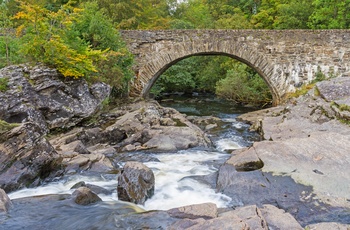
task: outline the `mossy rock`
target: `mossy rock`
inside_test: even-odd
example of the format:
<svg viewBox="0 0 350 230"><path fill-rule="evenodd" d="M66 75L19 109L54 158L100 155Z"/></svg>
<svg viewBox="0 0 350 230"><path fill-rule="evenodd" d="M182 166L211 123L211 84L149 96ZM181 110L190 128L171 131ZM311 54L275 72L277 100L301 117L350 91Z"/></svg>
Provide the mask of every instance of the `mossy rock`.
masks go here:
<svg viewBox="0 0 350 230"><path fill-rule="evenodd" d="M19 124L15 123L7 123L6 121L0 120L0 135L11 130L12 129L19 126Z"/></svg>

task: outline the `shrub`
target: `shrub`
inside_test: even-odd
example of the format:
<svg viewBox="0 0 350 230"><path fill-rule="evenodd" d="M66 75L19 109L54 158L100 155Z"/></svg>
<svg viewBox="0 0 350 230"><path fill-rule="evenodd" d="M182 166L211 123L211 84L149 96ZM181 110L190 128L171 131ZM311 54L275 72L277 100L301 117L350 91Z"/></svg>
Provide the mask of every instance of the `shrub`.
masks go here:
<svg viewBox="0 0 350 230"><path fill-rule="evenodd" d="M241 65L239 68L229 70L226 75L226 78L218 81L216 87L216 94L220 97L230 100L234 101L237 103L257 105L263 105L270 104L272 100L272 96L270 91L265 81L257 74L250 75L246 70L247 67Z"/></svg>

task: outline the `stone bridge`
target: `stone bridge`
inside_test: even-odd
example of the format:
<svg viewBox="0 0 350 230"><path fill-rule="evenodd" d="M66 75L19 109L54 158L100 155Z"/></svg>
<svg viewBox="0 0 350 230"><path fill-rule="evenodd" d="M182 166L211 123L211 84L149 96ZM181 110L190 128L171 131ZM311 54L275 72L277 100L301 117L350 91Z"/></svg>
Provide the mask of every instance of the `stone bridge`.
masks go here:
<svg viewBox="0 0 350 230"><path fill-rule="evenodd" d="M133 31L121 31L122 36L130 50L135 56L135 78L129 95L147 97L151 88L161 74L168 68L182 59L197 55L225 55L241 61L255 70L265 80L271 91L275 106L284 100L286 93L294 91L303 84L312 81L319 70L328 77L337 76L350 76L350 30L169 30Z"/></svg>

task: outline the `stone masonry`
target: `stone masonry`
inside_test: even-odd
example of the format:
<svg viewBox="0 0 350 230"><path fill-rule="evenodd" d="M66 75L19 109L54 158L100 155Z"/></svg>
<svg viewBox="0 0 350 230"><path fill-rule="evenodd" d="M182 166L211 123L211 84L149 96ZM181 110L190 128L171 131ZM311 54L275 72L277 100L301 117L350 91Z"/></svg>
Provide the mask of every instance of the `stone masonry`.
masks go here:
<svg viewBox="0 0 350 230"><path fill-rule="evenodd" d="M130 50L135 55L136 63L134 67L135 76L130 95L135 96L147 97L151 88L161 74L172 65L185 58L196 55L225 55L236 59L248 65L258 72L268 85L272 93L275 106L282 102L286 93L294 91L303 84L312 81L319 70L328 77L337 76L350 76L350 30L163 30L141 31L131 30L120 32Z"/></svg>

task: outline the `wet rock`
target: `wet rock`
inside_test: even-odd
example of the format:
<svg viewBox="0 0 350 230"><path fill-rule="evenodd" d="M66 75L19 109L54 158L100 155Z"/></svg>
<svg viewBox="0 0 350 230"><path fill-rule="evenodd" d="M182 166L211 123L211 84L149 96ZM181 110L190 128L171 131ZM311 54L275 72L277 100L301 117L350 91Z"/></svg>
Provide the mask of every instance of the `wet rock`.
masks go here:
<svg viewBox="0 0 350 230"><path fill-rule="evenodd" d="M42 130L38 125L31 123L24 123L19 126L6 133L6 137L4 142L0 143L0 169L0 188L3 188L7 192L13 191L17 189L32 186L38 186L46 179L54 177L60 172L62 159L46 139Z"/></svg>
<svg viewBox="0 0 350 230"><path fill-rule="evenodd" d="M97 195L88 188L86 187L80 187L73 192L72 197L72 198L76 204L83 205L87 205L92 204L97 202L102 201Z"/></svg>
<svg viewBox="0 0 350 230"><path fill-rule="evenodd" d="M283 210L276 207L272 205L263 205L262 209L261 207L261 212L264 217L268 223L269 229L285 229L302 230L304 229L295 219L291 214L287 213Z"/></svg>
<svg viewBox="0 0 350 230"><path fill-rule="evenodd" d="M187 116L187 119L193 123L193 124L197 125L202 129L207 131L212 129L218 127L218 125L222 123L222 120L219 118L211 116Z"/></svg>
<svg viewBox="0 0 350 230"><path fill-rule="evenodd" d="M76 189L81 187L85 187L90 189L90 190L96 194L103 194L108 195L112 194L112 191L110 191L102 187L95 185L91 184L87 184L83 181L79 182L72 186L71 189Z"/></svg>
<svg viewBox="0 0 350 230"><path fill-rule="evenodd" d="M330 200L330 195L336 197L341 197L346 199L350 199L350 195L348 192L350 181L350 170L348 166L350 163L350 157L347 150L350 149L350 136L331 132L321 132L312 134L309 138L292 138L288 140L269 142L259 142L254 144L254 149L259 157L264 163L263 172L272 172L281 175L289 175L296 181L302 184L308 185L312 185L315 193L321 198L322 197L326 200Z"/></svg>
<svg viewBox="0 0 350 230"><path fill-rule="evenodd" d="M117 188L118 194L118 199L121 200L131 202L137 204L144 204L144 202L154 194L155 178L152 170L143 164L139 162L126 162L120 175L118 179L118 184Z"/></svg>
<svg viewBox="0 0 350 230"><path fill-rule="evenodd" d="M12 203L10 199L7 195L5 191L2 189L0 189L0 212L8 212L8 211L12 205Z"/></svg>
<svg viewBox="0 0 350 230"><path fill-rule="evenodd" d="M349 230L350 228L350 224L342 224L331 222L329 223L322 223L312 224L305 227L305 229L314 230Z"/></svg>
<svg viewBox="0 0 350 230"><path fill-rule="evenodd" d="M253 148L249 148L248 150L237 150L232 152L233 156L228 160L227 159L226 164L231 164L235 167L237 171L250 171L257 170L262 168L264 164L261 160L257 155Z"/></svg>
<svg viewBox="0 0 350 230"><path fill-rule="evenodd" d="M217 127L217 124L210 124L205 127L205 131L208 131Z"/></svg>
<svg viewBox="0 0 350 230"><path fill-rule="evenodd" d="M180 207L178 208L174 208L167 211L171 217L179 218L196 219L200 218L207 219L216 218L218 214L217 206L215 204L211 203L206 203L202 204L198 204Z"/></svg>

